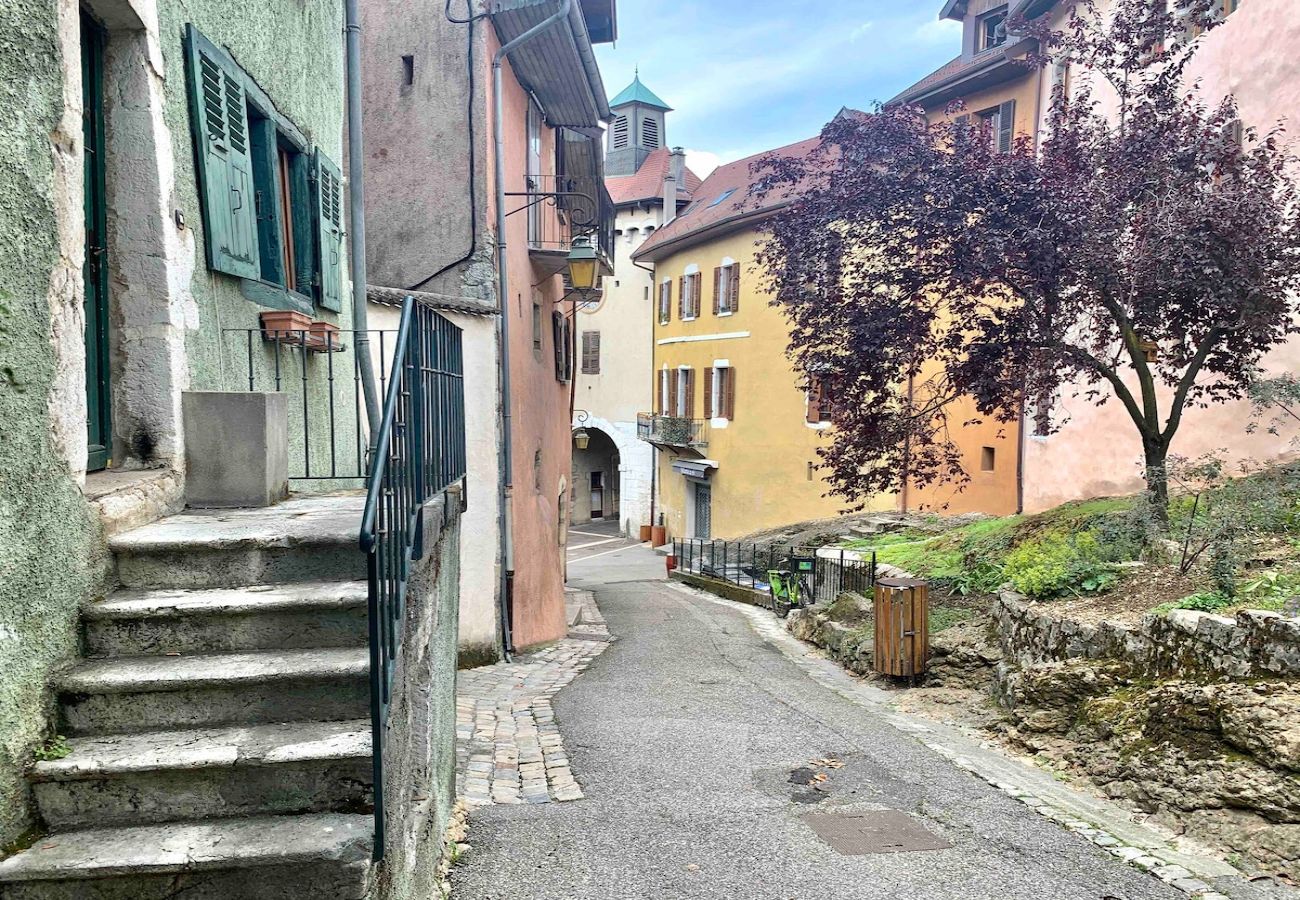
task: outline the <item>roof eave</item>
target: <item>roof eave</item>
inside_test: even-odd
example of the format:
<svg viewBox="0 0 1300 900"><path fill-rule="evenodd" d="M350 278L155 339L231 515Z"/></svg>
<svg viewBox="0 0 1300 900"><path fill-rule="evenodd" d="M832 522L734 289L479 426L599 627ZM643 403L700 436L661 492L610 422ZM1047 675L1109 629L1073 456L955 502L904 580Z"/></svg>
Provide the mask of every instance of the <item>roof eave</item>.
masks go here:
<svg viewBox="0 0 1300 900"><path fill-rule="evenodd" d="M747 227L769 217L794 202L792 198L774 203L757 210L746 210L713 222L706 226L667 239L660 243L648 247L644 245L631 255L633 260L643 259L656 262L668 255L700 242Z"/></svg>
<svg viewBox="0 0 1300 900"><path fill-rule="evenodd" d="M536 96L546 111L549 125L585 129L596 128L610 117L605 91L580 6L575 3L570 6L566 22L553 26L515 49L510 56L511 68L516 78ZM521 35L559 9L559 0L496 0L492 14L492 20L502 44Z"/></svg>
<svg viewBox="0 0 1300 900"><path fill-rule="evenodd" d="M955 99L970 90L993 86L1011 78L1012 74L1011 68L1018 65L1021 52L1028 52L1037 46L1037 41L1026 38L1009 47L1005 47L996 52L989 52L988 60L977 67L960 71L919 91L908 90L901 93L885 105L892 106L907 104L930 106Z"/></svg>

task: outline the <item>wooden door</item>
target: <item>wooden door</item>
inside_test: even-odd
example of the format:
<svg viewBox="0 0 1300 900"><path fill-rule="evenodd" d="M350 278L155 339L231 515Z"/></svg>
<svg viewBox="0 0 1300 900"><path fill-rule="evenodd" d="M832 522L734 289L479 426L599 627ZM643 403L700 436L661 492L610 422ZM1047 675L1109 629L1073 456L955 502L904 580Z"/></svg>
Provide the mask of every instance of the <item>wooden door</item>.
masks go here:
<svg viewBox="0 0 1300 900"><path fill-rule="evenodd" d="M106 218L104 99L104 51L106 32L83 11L81 18L81 39L83 90L85 258L83 265L85 288L85 329L88 450L87 468L92 471L107 468L111 452L111 390L109 366L109 341Z"/></svg>

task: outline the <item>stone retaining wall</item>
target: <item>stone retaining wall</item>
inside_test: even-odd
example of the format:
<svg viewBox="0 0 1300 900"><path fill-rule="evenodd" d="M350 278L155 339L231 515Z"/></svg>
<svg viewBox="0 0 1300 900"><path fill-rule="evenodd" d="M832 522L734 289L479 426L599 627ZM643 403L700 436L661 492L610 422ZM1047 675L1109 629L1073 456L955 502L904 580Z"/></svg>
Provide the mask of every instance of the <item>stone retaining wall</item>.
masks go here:
<svg viewBox="0 0 1300 900"><path fill-rule="evenodd" d="M1075 660L1110 660L1128 664L1151 676L1258 678L1300 676L1300 620L1262 611L1243 611L1234 618L1189 610L1176 610L1166 615L1149 615L1136 627L1107 622L1096 625L1082 624L1054 613L1050 604L1036 604L1013 592L1003 592L992 609L1002 650L1007 660L1021 666Z"/></svg>

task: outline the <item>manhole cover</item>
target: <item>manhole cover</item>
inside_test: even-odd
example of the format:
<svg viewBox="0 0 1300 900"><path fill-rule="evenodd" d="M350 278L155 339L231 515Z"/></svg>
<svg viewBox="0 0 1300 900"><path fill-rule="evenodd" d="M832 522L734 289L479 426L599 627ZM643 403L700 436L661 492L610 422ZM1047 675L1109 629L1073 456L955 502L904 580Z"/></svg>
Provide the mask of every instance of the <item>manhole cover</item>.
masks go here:
<svg viewBox="0 0 1300 900"><path fill-rule="evenodd" d="M813 831L841 855L861 855L948 849L953 845L930 832L905 813L897 810L879 810L852 814L812 813L803 818Z"/></svg>

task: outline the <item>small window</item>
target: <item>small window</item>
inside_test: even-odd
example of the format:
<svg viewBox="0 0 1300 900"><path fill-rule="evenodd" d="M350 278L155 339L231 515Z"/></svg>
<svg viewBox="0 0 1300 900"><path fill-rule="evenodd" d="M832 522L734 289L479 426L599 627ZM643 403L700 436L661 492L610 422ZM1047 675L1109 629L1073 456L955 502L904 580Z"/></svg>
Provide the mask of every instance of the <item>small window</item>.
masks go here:
<svg viewBox="0 0 1300 900"><path fill-rule="evenodd" d="M991 472L995 471L996 459L996 450L992 447L984 446L981 452L981 471L987 472Z"/></svg>
<svg viewBox="0 0 1300 900"><path fill-rule="evenodd" d="M600 374L600 331L584 331L582 337L582 374Z"/></svg>
<svg viewBox="0 0 1300 900"><path fill-rule="evenodd" d="M670 322L671 317L672 283L670 280L666 280L661 283L659 291L659 305L658 316L660 324L666 324Z"/></svg>
<svg viewBox="0 0 1300 900"><path fill-rule="evenodd" d="M709 203L707 208L714 208L721 204L735 193L735 189L731 189L723 193L710 203Z"/></svg>
<svg viewBox="0 0 1300 900"><path fill-rule="evenodd" d="M541 449L537 449L534 456L533 465L534 483L535 489L539 494L541 490L542 454Z"/></svg>
<svg viewBox="0 0 1300 900"><path fill-rule="evenodd" d="M402 82L404 86L412 86L415 80L414 55L402 55Z"/></svg>
<svg viewBox="0 0 1300 900"><path fill-rule="evenodd" d="M534 353L540 358L543 342L542 309L540 302L534 301L532 305L532 324L533 346Z"/></svg>
<svg viewBox="0 0 1300 900"><path fill-rule="evenodd" d="M626 116L618 116L614 120L611 132L612 149L622 149L627 147L628 141L629 122Z"/></svg>
<svg viewBox="0 0 1300 900"><path fill-rule="evenodd" d="M1006 29L1007 11L1003 9L977 19L977 50L982 52L1005 44L1007 40L1007 33Z"/></svg>
<svg viewBox="0 0 1300 900"><path fill-rule="evenodd" d="M642 145L647 149L657 149L660 144L659 126L657 120L652 117L643 117L642 128Z"/></svg>

